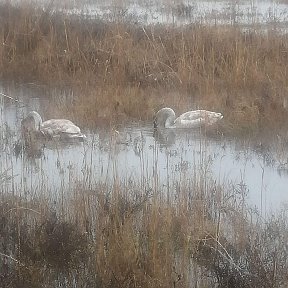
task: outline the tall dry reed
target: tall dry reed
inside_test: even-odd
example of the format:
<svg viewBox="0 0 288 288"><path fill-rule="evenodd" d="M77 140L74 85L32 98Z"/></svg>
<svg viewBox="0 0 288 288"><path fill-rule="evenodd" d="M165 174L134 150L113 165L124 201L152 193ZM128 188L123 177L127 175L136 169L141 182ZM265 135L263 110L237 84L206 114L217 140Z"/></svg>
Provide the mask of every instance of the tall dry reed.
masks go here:
<svg viewBox="0 0 288 288"><path fill-rule="evenodd" d="M178 186L173 202L163 196L163 191L153 189L145 192L135 183L120 184L116 179L113 185L103 183L93 190L85 189L80 185L74 185L73 196L57 207L52 200L48 206L47 197L39 196L43 193L39 190L32 199L1 193L0 209L1 221L0 282L2 287L59 287L63 285L83 287L196 287L280 287L287 285L287 253L285 247L287 240L287 223L285 213L277 218L273 217L264 224L261 218L247 209L231 184L219 185L212 179L206 179L204 184L200 174L196 173L193 177Z"/></svg>
<svg viewBox="0 0 288 288"><path fill-rule="evenodd" d="M120 116L124 119L133 117L137 119L150 119L155 111L162 106L172 106L179 112L199 107L223 112L227 121L224 128L228 131L244 131L286 124L287 112L283 106L287 92L287 56L288 40L286 35L273 30L264 33L259 29L244 31L238 26L216 26L192 25L181 27L158 25L141 26L122 19L112 22L106 22L81 15L70 15L55 11L51 7L44 10L27 5L14 6L6 3L1 5L0 13L1 29L0 65L2 78L19 79L26 81L40 81L48 85L69 86L75 91L75 102L66 110L86 117L85 121L92 123L102 118L113 121Z"/></svg>

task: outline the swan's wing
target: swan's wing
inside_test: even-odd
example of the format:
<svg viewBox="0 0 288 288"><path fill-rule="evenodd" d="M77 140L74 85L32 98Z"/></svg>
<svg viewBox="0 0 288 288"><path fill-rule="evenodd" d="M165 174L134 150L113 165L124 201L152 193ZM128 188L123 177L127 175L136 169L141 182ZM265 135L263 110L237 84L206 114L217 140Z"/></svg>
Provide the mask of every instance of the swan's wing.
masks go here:
<svg viewBox="0 0 288 288"><path fill-rule="evenodd" d="M201 118L204 118L206 113L205 112L207 111L203 110L197 110L193 111L189 111L182 114L177 118L181 118L180 119L185 121L185 120L189 121L187 120L197 120Z"/></svg>
<svg viewBox="0 0 288 288"><path fill-rule="evenodd" d="M214 123L220 119L224 118L222 117L224 116L220 113L215 112L211 111L203 110L197 110L193 111L189 111L185 113L184 113L177 118L180 118L182 120L197 120L202 118L202 122L204 118L208 125L208 123Z"/></svg>
<svg viewBox="0 0 288 288"><path fill-rule="evenodd" d="M41 131L45 134L51 135L51 136L55 135L64 134L72 134L70 135L77 134L81 134L80 128L74 124L74 123L69 120L63 119L50 119L52 120L48 120L42 123L41 127Z"/></svg>
<svg viewBox="0 0 288 288"><path fill-rule="evenodd" d="M189 111L185 113L184 113L177 118L174 123L174 127L183 128L195 128L200 127L203 125L211 125L217 122L218 120L223 118L223 115L220 113L204 110L197 110L193 111Z"/></svg>
<svg viewBox="0 0 288 288"><path fill-rule="evenodd" d="M175 121L174 123L174 127L179 128L197 128L202 126L205 122L205 114L203 110L197 110L193 111L189 111L180 115Z"/></svg>
<svg viewBox="0 0 288 288"><path fill-rule="evenodd" d="M174 124L176 128L197 128L201 126L205 121L205 119L200 117L196 119L182 119L178 117L175 121L175 124Z"/></svg>

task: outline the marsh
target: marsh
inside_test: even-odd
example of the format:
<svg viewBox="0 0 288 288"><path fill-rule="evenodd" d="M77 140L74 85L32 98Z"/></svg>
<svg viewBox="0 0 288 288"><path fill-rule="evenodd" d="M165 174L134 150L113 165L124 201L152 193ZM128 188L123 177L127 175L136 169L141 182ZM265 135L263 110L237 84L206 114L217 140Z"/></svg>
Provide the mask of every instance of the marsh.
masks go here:
<svg viewBox="0 0 288 288"><path fill-rule="evenodd" d="M286 3L250 2L195 1L166 3L81 1L24 3L4 1L0 5L1 38L4 44L0 46L0 178L1 190L0 213L1 230L0 279L1 287L175 287L287 287L287 282L287 190L288 172L287 72ZM73 121L87 137L84 142L58 141L40 137L27 146L21 135L21 124L31 111L37 111L44 119L68 119ZM195 129L153 129L153 118L162 107L172 107L177 116L186 111L204 110L221 112L213 125L200 125Z"/></svg>

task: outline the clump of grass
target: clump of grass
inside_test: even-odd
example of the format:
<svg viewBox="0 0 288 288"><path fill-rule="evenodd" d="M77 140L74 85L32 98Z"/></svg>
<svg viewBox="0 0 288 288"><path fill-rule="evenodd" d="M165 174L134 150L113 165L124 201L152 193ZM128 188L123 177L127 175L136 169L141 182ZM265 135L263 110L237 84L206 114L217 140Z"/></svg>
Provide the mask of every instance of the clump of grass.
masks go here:
<svg viewBox="0 0 288 288"><path fill-rule="evenodd" d="M286 125L287 113L282 104L287 91L286 75L288 38L285 34L278 34L274 32L262 33L259 29L243 32L238 26L216 26L192 25L181 27L162 26L158 25L142 27L122 21L107 22L97 19L88 19L84 16L68 15L49 9L43 10L27 5L14 6L6 3L1 5L1 37L3 44L0 48L0 65L3 78L18 78L28 81L34 80L56 85L69 85L75 92L75 103L80 107L78 113L93 123L102 115L112 121L119 115L114 111L119 109L126 120L132 117L139 119L151 119L155 110L162 106L171 106L180 112L199 107L223 112L227 124L224 130L240 132L279 125Z"/></svg>
<svg viewBox="0 0 288 288"><path fill-rule="evenodd" d="M81 258L82 260L86 257L87 249L87 237L68 222L62 219L57 219L55 214L45 210L45 204L35 201L27 201L18 197L9 197L2 198L0 210L1 216L1 241L2 245L1 252L1 287L38 287L47 282L53 283L54 273L62 273L69 268L73 270L74 267L79 265Z"/></svg>
<svg viewBox="0 0 288 288"><path fill-rule="evenodd" d="M93 190L86 190L78 184L73 192L74 196L59 205L36 195L31 199L1 193L0 212L0 235L1 239L0 264L1 268L0 279L2 287L48 287L65 285L87 287L189 287L197 283L198 287L280 287L287 284L287 255L286 251L287 235L287 222L284 214L264 224L256 214L251 215L243 202L243 197L234 192L233 185L220 187L214 181L197 174L194 178L175 185L173 201L166 199L157 186L146 191L134 181L122 182L117 179L111 184L103 183Z"/></svg>

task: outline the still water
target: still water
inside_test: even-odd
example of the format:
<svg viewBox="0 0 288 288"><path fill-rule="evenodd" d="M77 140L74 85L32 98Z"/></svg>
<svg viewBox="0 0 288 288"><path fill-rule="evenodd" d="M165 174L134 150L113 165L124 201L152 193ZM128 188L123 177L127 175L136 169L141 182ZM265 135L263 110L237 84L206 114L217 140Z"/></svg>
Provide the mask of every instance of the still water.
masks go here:
<svg viewBox="0 0 288 288"><path fill-rule="evenodd" d="M124 19L145 25L150 24L170 24L183 25L193 23L213 25L228 25L235 24L244 26L259 25L275 25L284 24L287 28L288 12L288 6L285 1L265 0L264 1L258 0L232 0L228 1L210 0L204 0L154 1L125 0L119 1L113 1L89 0L85 1L67 0L58 4L58 9L68 13L90 17L96 17L107 20ZM39 2L48 3L44 0Z"/></svg>
<svg viewBox="0 0 288 288"><path fill-rule="evenodd" d="M90 18L97 18L109 21L122 20L127 20L136 23L145 25L150 24L169 24L182 25L194 23L198 24L217 25L240 25L244 27L253 27L259 25L263 28L268 26L281 31L286 31L288 16L288 6L285 1L265 0L229 0L225 1L217 0L178 0L172 1L162 0L158 1L152 0L147 1L133 0L105 0L65 0L61 1L39 0L13 0L12 3L19 4L26 2L46 8L50 11L62 11L69 14Z"/></svg>
<svg viewBox="0 0 288 288"><path fill-rule="evenodd" d="M84 143L47 143L44 147L40 147L33 155L17 149L20 138L20 124L27 111L36 110L44 116L47 105L53 105L53 101L48 102L46 97L39 97L44 89L27 86L1 88L0 92L7 94L20 101L16 102L1 95L0 118L0 176L0 183L4 191L11 193L20 193L26 196L40 195L51 199L70 197L73 190L79 184L88 190L102 183L129 182L137 183L145 189L154 186L156 181L160 190L168 197L177 197L177 187L187 181L200 174L206 179L212 179L216 183L244 196L251 207L256 207L263 216L277 211L288 203L288 195L287 186L288 180L287 165L288 145L280 139L272 139L264 144L259 140L228 139L221 135L209 137L202 131L153 131L152 123L133 123L117 130L111 128L88 131L81 127L88 137ZM50 98L56 93L58 98L61 93L67 98L67 92L55 91L47 92ZM50 110L48 118L53 118L53 109Z"/></svg>

